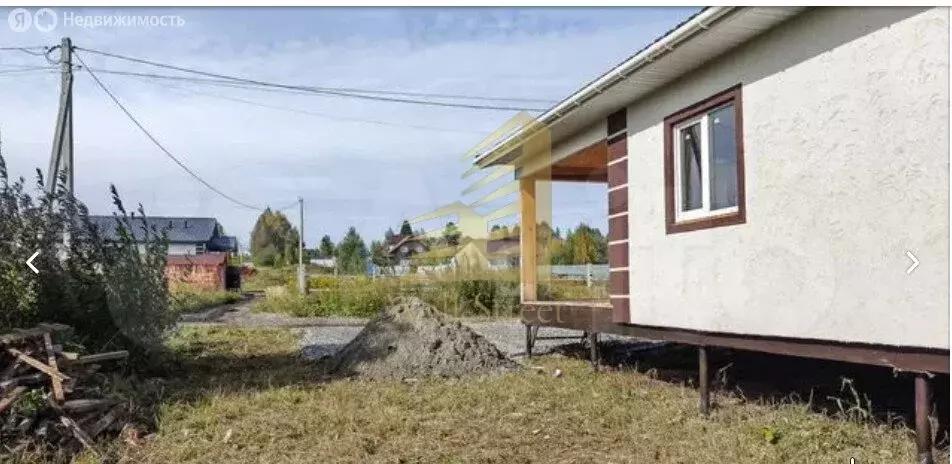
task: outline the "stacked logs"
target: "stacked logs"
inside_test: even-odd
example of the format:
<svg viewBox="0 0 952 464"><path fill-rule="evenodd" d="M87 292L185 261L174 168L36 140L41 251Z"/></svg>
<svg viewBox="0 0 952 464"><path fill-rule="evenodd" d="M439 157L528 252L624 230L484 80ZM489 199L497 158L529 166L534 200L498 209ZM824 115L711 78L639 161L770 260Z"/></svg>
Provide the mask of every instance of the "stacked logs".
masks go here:
<svg viewBox="0 0 952 464"><path fill-rule="evenodd" d="M85 387L84 383L100 369L102 363L120 361L128 358L128 351L119 351L85 355L64 351L62 345L54 344L56 337L69 330L69 326L58 324L41 324L29 329L20 329L0 335L0 441L6 449L0 452L16 452L33 444L46 443L64 447L80 445L96 455L95 439L104 433L121 431L126 424L126 412L122 403L112 398L103 397L96 386Z"/></svg>

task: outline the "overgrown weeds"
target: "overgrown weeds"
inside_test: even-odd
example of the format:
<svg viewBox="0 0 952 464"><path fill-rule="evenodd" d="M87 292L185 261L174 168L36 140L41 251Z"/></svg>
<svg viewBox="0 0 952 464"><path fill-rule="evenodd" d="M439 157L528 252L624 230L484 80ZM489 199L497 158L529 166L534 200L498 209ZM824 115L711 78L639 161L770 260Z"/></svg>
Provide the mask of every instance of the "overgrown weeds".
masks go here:
<svg viewBox="0 0 952 464"><path fill-rule="evenodd" d="M299 317L316 317L335 316L370 317L397 297L418 297L442 311L453 316L512 317L519 314L520 288L518 274L514 272L453 272L428 276L410 276L373 278L361 276L313 276L308 279L309 295L303 297L298 294L296 281L292 274L285 271L264 268L255 285L261 285L267 282L285 289L279 292L272 291L256 305L256 311L281 313ZM582 281L553 280L539 286L540 299L563 300L597 299L603 292L601 287L589 288ZM274 282L282 275L286 276L283 282Z"/></svg>
<svg viewBox="0 0 952 464"><path fill-rule="evenodd" d="M176 315L169 310L167 286L164 275L167 241L161 231L145 227L143 208L139 205L138 214L127 212L115 187L111 189L119 235L118 240L106 241L90 221L87 208L65 189L66 173L61 175L54 193L45 191L43 175L37 170L34 188L28 188L25 178L10 180L3 158L0 154L0 332L19 327L29 327L41 322L59 322L75 328L75 341L92 350L120 347L139 352L161 346L165 332L176 322ZM34 273L22 262L35 252L40 253L33 263L39 272Z"/></svg>

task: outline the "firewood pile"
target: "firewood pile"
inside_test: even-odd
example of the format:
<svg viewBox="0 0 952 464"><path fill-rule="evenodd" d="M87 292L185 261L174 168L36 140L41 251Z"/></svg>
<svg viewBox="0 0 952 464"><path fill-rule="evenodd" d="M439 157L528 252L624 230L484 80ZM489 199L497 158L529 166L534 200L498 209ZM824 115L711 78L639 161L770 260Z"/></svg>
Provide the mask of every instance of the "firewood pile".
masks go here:
<svg viewBox="0 0 952 464"><path fill-rule="evenodd" d="M0 441L6 449L0 452L14 452L34 444L44 443L65 447L83 447L97 455L94 443L96 438L108 432L121 432L126 424L126 411L124 405L115 399L102 396L89 380L107 363L114 363L128 358L128 352L120 351L83 355L63 350L62 345L54 344L56 337L71 328L60 324L41 324L36 327L0 335Z"/></svg>

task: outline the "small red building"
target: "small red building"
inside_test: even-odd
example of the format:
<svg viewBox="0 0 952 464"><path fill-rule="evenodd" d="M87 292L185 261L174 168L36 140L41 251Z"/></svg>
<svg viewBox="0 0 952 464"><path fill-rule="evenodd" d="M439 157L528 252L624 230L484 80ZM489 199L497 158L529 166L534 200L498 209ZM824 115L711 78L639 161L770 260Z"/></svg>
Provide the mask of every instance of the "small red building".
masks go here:
<svg viewBox="0 0 952 464"><path fill-rule="evenodd" d="M166 277L171 286L181 285L200 289L218 291L226 289L226 270L228 258L228 254L223 252L213 252L196 255L171 255L167 256Z"/></svg>

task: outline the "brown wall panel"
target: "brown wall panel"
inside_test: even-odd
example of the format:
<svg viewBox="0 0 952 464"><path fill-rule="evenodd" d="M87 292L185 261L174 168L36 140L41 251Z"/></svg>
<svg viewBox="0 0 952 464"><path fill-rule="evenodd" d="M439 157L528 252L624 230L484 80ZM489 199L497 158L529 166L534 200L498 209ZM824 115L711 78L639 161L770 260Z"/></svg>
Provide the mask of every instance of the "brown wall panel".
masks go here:
<svg viewBox="0 0 952 464"><path fill-rule="evenodd" d="M620 189L612 191L608 193L608 209L609 215L620 213L628 211L628 195L627 188L620 188Z"/></svg>
<svg viewBox="0 0 952 464"><path fill-rule="evenodd" d="M627 137L624 133L615 137L608 141L608 162L620 159L628 155L627 142Z"/></svg>
<svg viewBox="0 0 952 464"><path fill-rule="evenodd" d="M630 299L626 297L626 298L611 298L612 310L612 319L614 323L630 323L630 307L629 305Z"/></svg>
<svg viewBox="0 0 952 464"><path fill-rule="evenodd" d="M608 187L610 188L627 184L628 180L627 175L628 171L627 164L627 160L621 160L623 161L608 165L607 169Z"/></svg>
<svg viewBox="0 0 952 464"><path fill-rule="evenodd" d="M609 218L608 225L608 241L614 241L626 239L629 237L628 224L628 215L616 216L618 217Z"/></svg>
<svg viewBox="0 0 952 464"><path fill-rule="evenodd" d="M628 242L622 242L624 243L610 244L609 247L609 268L629 267L629 257Z"/></svg>
<svg viewBox="0 0 952 464"><path fill-rule="evenodd" d="M627 295L629 292L629 272L626 270L622 271L611 271L609 278L609 295Z"/></svg>

